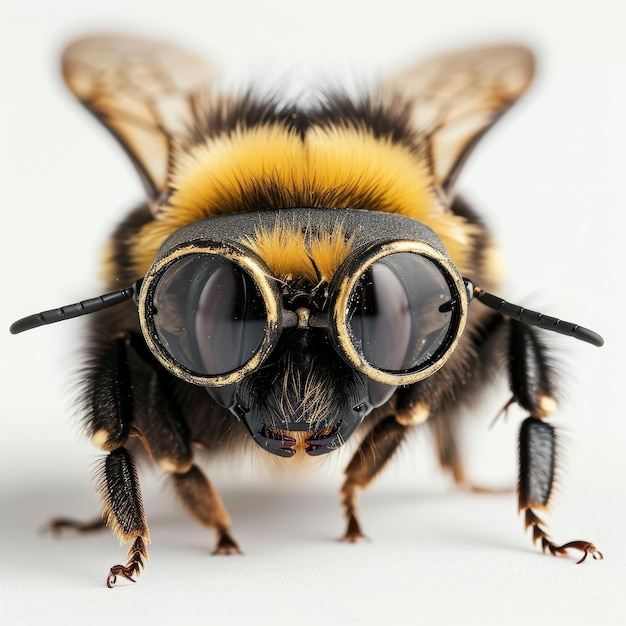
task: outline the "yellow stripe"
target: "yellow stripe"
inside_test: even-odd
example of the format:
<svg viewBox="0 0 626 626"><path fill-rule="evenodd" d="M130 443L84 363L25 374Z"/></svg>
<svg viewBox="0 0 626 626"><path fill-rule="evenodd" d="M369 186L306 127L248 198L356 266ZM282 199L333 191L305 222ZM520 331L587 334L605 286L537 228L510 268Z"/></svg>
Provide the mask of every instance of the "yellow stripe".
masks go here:
<svg viewBox="0 0 626 626"><path fill-rule="evenodd" d="M248 198L262 190L270 189L267 208L312 207L374 209L410 216L429 225L439 235L456 265L463 271L465 250L472 232L465 220L442 209L437 203L427 162L410 151L408 147L378 138L363 130L340 128L316 128L309 130L304 138L281 127L264 126L252 129L240 130L228 135L210 139L176 155L171 183L172 193L157 220L146 225L133 243L134 261L138 275L144 275L166 237L175 230L190 222L224 213L251 210L246 204Z"/></svg>

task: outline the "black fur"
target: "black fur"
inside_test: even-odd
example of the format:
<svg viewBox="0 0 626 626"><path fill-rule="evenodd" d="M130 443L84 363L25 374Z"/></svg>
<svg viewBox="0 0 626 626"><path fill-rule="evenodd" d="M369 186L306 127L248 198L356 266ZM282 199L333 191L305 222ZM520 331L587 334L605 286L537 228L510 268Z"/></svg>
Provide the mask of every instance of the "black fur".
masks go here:
<svg viewBox="0 0 626 626"><path fill-rule="evenodd" d="M420 154L424 153L424 143L419 141L420 136L410 125L410 110L408 105L398 100L390 104L369 96L356 100L337 92L330 92L319 95L317 101L307 107L299 103L286 103L279 97L259 95L250 90L239 99L221 99L198 115L189 131L188 139L191 145L205 142L207 138L213 138L238 131L267 126L283 128L294 133L304 139L311 128L348 128L367 132L377 138L404 145Z"/></svg>
<svg viewBox="0 0 626 626"><path fill-rule="evenodd" d="M114 275L110 277L109 284L111 289L121 286L129 286L142 277L137 275L133 268L134 264L132 256L133 248L131 243L133 238L146 223L152 221L153 216L147 204L142 204L131 212L118 226L113 233L110 241L111 245L109 256L105 261L115 268Z"/></svg>

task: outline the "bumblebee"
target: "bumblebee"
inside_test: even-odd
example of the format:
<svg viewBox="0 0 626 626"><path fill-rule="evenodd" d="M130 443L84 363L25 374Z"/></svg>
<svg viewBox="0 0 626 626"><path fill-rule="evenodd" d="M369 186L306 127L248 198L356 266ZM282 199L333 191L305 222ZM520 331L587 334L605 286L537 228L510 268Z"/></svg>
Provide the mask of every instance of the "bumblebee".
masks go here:
<svg viewBox="0 0 626 626"><path fill-rule="evenodd" d="M190 52L162 42L116 35L83 38L66 47L62 62L64 80L78 99L115 136L140 176L147 198L115 229L105 253L106 295L23 318L10 327L13 333L86 314L92 314L82 391L84 425L94 444L105 452L98 475L104 522L130 547L125 564L111 567L106 584L113 587L119 577L134 580L144 567L150 540L134 459L145 453L168 475L181 502L201 524L217 532L216 554L239 553L226 509L192 453L192 442L214 453L255 441L267 455L313 457L333 452L354 435L359 440L340 492L347 523L344 540L354 542L364 537L357 513L357 494L371 483L413 429L425 423L434 433L439 461L459 485L468 484L458 450L458 417L501 369L508 371L510 401L528 413L519 430L519 508L536 544L556 556L571 550L603 558L589 541L554 542L537 513L548 508L555 474L556 434L548 419L557 408L554 366L541 329L555 331L600 346L604 340L591 330L510 303L490 293L501 286L497 245L482 219L455 191L465 161L481 137L525 91L535 70L532 52L518 45L498 45L457 51L431 59L385 81L360 98L322 91L304 105L251 91L237 97L215 93L213 68ZM57 520L57 528L78 523Z"/></svg>

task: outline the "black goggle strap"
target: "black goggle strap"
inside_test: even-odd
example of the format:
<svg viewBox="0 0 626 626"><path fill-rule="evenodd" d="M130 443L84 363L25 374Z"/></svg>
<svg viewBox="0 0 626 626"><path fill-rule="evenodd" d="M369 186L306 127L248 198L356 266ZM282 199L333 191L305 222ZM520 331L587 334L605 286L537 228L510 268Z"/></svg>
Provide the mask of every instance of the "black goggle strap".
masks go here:
<svg viewBox="0 0 626 626"><path fill-rule="evenodd" d="M473 296L486 306L514 320L530 326L534 326L564 335L572 337L599 347L603 346L604 342L603 338L595 332L582 326L540 313L508 302L473 285L469 280L464 278L468 291L473 290Z"/></svg>

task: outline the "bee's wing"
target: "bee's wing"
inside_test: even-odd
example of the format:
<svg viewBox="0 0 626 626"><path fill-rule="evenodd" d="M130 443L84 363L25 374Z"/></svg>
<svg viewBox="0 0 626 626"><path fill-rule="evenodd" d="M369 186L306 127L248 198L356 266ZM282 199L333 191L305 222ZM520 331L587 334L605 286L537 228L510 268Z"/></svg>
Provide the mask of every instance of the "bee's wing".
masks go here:
<svg viewBox="0 0 626 626"><path fill-rule="evenodd" d="M211 66L198 56L163 42L122 35L99 35L76 40L65 49L62 60L62 70L66 83L79 100L107 127L120 143L139 172L153 208L161 192L166 188L173 146L177 138L193 120L202 93L208 89L213 73Z"/></svg>
<svg viewBox="0 0 626 626"><path fill-rule="evenodd" d="M523 46L513 45L494 45L485 47L463 50L435 57L393 77L383 85L385 89L409 103L413 128L427 138L430 147L433 169L437 183L448 196L452 194L454 184L461 168L467 157L484 132L518 99L528 86L534 73L534 58L532 52Z"/></svg>

